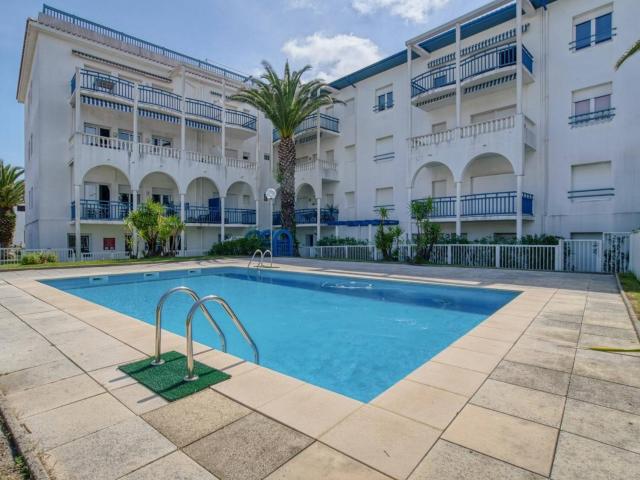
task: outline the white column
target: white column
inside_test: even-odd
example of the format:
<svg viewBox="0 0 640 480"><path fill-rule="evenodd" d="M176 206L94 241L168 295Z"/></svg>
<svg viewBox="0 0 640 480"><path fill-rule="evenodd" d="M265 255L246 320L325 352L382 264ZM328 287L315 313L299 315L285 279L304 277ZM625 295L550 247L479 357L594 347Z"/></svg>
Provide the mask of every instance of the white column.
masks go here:
<svg viewBox="0 0 640 480"><path fill-rule="evenodd" d="M461 198L461 188L462 182L457 180L456 185L456 236L460 237L461 233L461 215L462 211Z"/></svg>
<svg viewBox="0 0 640 480"><path fill-rule="evenodd" d="M461 74L460 70L461 44L461 39L460 24L456 22L455 31L455 69L456 91L456 128L461 128Z"/></svg>
<svg viewBox="0 0 640 480"><path fill-rule="evenodd" d="M255 218L255 227L257 231L259 227L259 208L260 202L261 201L257 200L255 202L256 213Z"/></svg>
<svg viewBox="0 0 640 480"><path fill-rule="evenodd" d="M75 219L75 249L76 259L79 260L81 259L81 227L80 223L81 213L81 208L80 199L81 201L80 191L81 185L75 183L74 188L75 216L74 221Z"/></svg>
<svg viewBox="0 0 640 480"><path fill-rule="evenodd" d="M186 117L185 113L186 109L185 97L186 91L186 75L185 68L181 67L181 74L182 75L181 82L181 143L180 145L181 151L180 155L181 163L184 163L186 146Z"/></svg>
<svg viewBox="0 0 640 480"><path fill-rule="evenodd" d="M316 213L317 217L316 222L316 234L317 240L320 240L321 224L321 198L316 198Z"/></svg>
<svg viewBox="0 0 640 480"><path fill-rule="evenodd" d="M368 244L371 245L373 240L373 228L372 224L369 224L368 227Z"/></svg>
<svg viewBox="0 0 640 480"><path fill-rule="evenodd" d="M412 96L412 70L412 47L408 45L407 50L407 71L408 75L409 95L408 121L408 138L411 139L412 137L412 128L413 124L412 117L412 106L411 102Z"/></svg>
<svg viewBox="0 0 640 480"><path fill-rule="evenodd" d="M411 214L412 192L412 188L411 186L407 187L408 205L409 203L408 223L407 233L408 235L409 241L411 244L412 239L413 219Z"/></svg>
<svg viewBox="0 0 640 480"><path fill-rule="evenodd" d="M179 194L180 202L180 219L182 223L185 223L186 216L185 213L185 196L184 192ZM185 249L186 251L185 244L186 228L183 228L180 235L181 237L181 250L184 255Z"/></svg>
<svg viewBox="0 0 640 480"><path fill-rule="evenodd" d="M80 68L76 66L76 71L75 76L76 82L74 94L75 98L75 110L74 114L75 132L81 132L84 130L82 125L81 118L81 95L80 95L82 79L81 77Z"/></svg>
<svg viewBox="0 0 640 480"><path fill-rule="evenodd" d="M516 114L522 114L523 86L522 65L522 0L516 0Z"/></svg>
<svg viewBox="0 0 640 480"><path fill-rule="evenodd" d="M138 237L137 230L134 229L132 233L132 251L133 255L137 258L138 254ZM132 209L135 210L138 208L138 190L133 190L132 188L131 192L132 198Z"/></svg>
<svg viewBox="0 0 640 480"><path fill-rule="evenodd" d="M221 195L220 199L221 215L221 242L225 242L225 197Z"/></svg>
<svg viewBox="0 0 640 480"><path fill-rule="evenodd" d="M516 200L516 235L518 240L520 240L522 236L522 183L523 175L516 175L517 185Z"/></svg>
<svg viewBox="0 0 640 480"><path fill-rule="evenodd" d="M221 140L222 144L221 149L221 155L226 169L226 107L226 83L223 79L222 90L222 105L221 118L222 122L221 133Z"/></svg>
<svg viewBox="0 0 640 480"><path fill-rule="evenodd" d="M334 231L334 235L337 239L339 236L339 226L337 225L335 225Z"/></svg>

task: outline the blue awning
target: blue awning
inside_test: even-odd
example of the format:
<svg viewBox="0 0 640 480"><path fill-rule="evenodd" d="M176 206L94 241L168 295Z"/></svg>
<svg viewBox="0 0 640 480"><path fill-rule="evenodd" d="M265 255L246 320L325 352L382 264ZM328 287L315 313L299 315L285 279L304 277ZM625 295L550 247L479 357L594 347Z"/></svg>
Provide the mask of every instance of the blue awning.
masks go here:
<svg viewBox="0 0 640 480"><path fill-rule="evenodd" d="M139 116L144 117L150 118L176 124L180 124L180 118L176 116L166 114L149 110L139 108L138 110Z"/></svg>
<svg viewBox="0 0 640 480"><path fill-rule="evenodd" d="M377 219L373 219L371 220L357 220L335 221L328 221L326 225L339 226L347 226L351 227L364 226L370 226L368 225L376 226L380 225L381 220ZM400 221L396 220L385 220L383 225L398 225Z"/></svg>
<svg viewBox="0 0 640 480"><path fill-rule="evenodd" d="M131 112L132 108L131 106L107 100L81 95L81 102L88 105L111 109L124 112Z"/></svg>
<svg viewBox="0 0 640 480"><path fill-rule="evenodd" d="M216 132L220 132L221 130L222 129L218 126L192 120L190 119L186 119L186 126L191 128L205 130L205 131Z"/></svg>

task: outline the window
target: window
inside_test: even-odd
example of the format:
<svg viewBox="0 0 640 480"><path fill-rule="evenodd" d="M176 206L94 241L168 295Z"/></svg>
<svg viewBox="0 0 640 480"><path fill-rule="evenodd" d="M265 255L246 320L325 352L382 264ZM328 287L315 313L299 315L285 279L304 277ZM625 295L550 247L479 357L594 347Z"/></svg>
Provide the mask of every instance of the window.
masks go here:
<svg viewBox="0 0 640 480"><path fill-rule="evenodd" d="M433 134L443 132L447 130L447 122L445 121L446 122L441 122L432 124L432 132Z"/></svg>
<svg viewBox="0 0 640 480"><path fill-rule="evenodd" d="M266 161L270 161L271 159L271 158L270 154L264 154L263 159Z"/></svg>
<svg viewBox="0 0 640 480"><path fill-rule="evenodd" d="M612 83L608 83L584 89L574 91L572 95L572 114L569 118L569 124L573 126L578 126L604 120L611 119L615 114L615 108L612 108L611 94Z"/></svg>
<svg viewBox="0 0 640 480"><path fill-rule="evenodd" d="M472 124L479 123L506 118L515 115L516 111L515 105L503 107L486 111L471 115L470 120Z"/></svg>
<svg viewBox="0 0 640 480"><path fill-rule="evenodd" d="M81 253L90 253L90 235L81 235ZM69 233L67 237L67 247L70 249L75 250L76 246L76 239L75 234Z"/></svg>
<svg viewBox="0 0 640 480"><path fill-rule="evenodd" d="M387 86L380 89L376 90L376 103L374 106L374 112L380 112L392 108L394 104L392 86Z"/></svg>
<svg viewBox="0 0 640 480"><path fill-rule="evenodd" d="M376 188L375 195L375 201L374 210L379 210L379 208L384 207L390 210L394 210L393 187L383 187L381 188Z"/></svg>
<svg viewBox="0 0 640 480"><path fill-rule="evenodd" d="M607 6L574 18L574 40L570 43L571 47L575 52L612 39L615 29L612 24L612 16L611 7Z"/></svg>
<svg viewBox="0 0 640 480"><path fill-rule="evenodd" d="M84 124L84 133L92 136L87 139L87 144L95 146L109 147L109 140L108 140L111 136L111 132L110 128L91 124Z"/></svg>
<svg viewBox="0 0 640 480"><path fill-rule="evenodd" d="M250 161L250 153L248 152L243 152L242 157L243 160L246 161Z"/></svg>
<svg viewBox="0 0 640 480"><path fill-rule="evenodd" d="M118 129L118 139L125 141L133 142L133 132L129 130L122 129ZM141 135L142 134L138 133L138 143L141 143Z"/></svg>
<svg viewBox="0 0 640 480"><path fill-rule="evenodd" d="M108 251L115 251L116 247L116 239L112 237L108 237L110 238L103 238L103 250Z"/></svg>
<svg viewBox="0 0 640 480"><path fill-rule="evenodd" d="M169 138L157 136L152 136L152 145L160 147L166 147L171 148L172 146L172 140Z"/></svg>
<svg viewBox="0 0 640 480"><path fill-rule="evenodd" d="M394 157L394 153L393 136L389 136L385 137L376 139L375 151L374 160L377 161L392 160Z"/></svg>
<svg viewBox="0 0 640 480"><path fill-rule="evenodd" d="M30 134L29 139L27 155L27 161L29 162L31 159L33 152L33 134Z"/></svg>
<svg viewBox="0 0 640 480"><path fill-rule="evenodd" d="M614 190L612 180L612 165L610 161L582 164L576 164L571 166L571 189L568 193L568 198L573 199L587 198L592 199L605 199L614 195Z"/></svg>
<svg viewBox="0 0 640 480"><path fill-rule="evenodd" d="M233 149L225 149L225 157L228 159L233 160L237 160L238 158L238 151Z"/></svg>

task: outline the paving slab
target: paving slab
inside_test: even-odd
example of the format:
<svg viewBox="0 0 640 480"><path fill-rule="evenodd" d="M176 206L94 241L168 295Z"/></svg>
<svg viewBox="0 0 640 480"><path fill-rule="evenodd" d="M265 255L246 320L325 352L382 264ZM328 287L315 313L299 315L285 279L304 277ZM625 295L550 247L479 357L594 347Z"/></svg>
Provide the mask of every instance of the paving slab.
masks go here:
<svg viewBox="0 0 640 480"><path fill-rule="evenodd" d="M568 396L572 398L623 411L637 415L640 415L640 389L596 379L572 375L569 388Z"/></svg>
<svg viewBox="0 0 640 480"><path fill-rule="evenodd" d="M635 387L640 387L640 358L612 353L587 350L578 350L576 353L575 364L573 373L577 375L599 379Z"/></svg>
<svg viewBox="0 0 640 480"><path fill-rule="evenodd" d="M103 393L104 389L86 374L82 374L16 393L7 396L7 400L10 406L18 417L22 418L56 408L76 401Z"/></svg>
<svg viewBox="0 0 640 480"><path fill-rule="evenodd" d="M490 378L504 382L560 395L566 395L570 377L568 373L520 363L510 362L505 360L500 363L492 373Z"/></svg>
<svg viewBox="0 0 640 480"><path fill-rule="evenodd" d="M175 450L175 446L140 418L136 417L119 423L50 450L44 457L45 463L56 478L68 480L110 480L118 478L139 468Z"/></svg>
<svg viewBox="0 0 640 480"><path fill-rule="evenodd" d="M470 400L472 404L540 423L553 427L559 428L562 418L565 401L565 397L494 380L489 378Z"/></svg>
<svg viewBox="0 0 640 480"><path fill-rule="evenodd" d="M556 456L553 468L551 478L555 480L629 480L633 478L640 478L640 455L566 432L560 431Z"/></svg>
<svg viewBox="0 0 640 480"><path fill-rule="evenodd" d="M118 365L113 365L96 370L90 371L87 373L95 380L108 390L111 390L123 387L137 383L137 382L134 378L119 370Z"/></svg>
<svg viewBox="0 0 640 480"><path fill-rule="evenodd" d="M572 371L575 352L572 350L558 351L554 352L528 349L520 346L514 346L509 353L505 356L505 360L516 362L569 373Z"/></svg>
<svg viewBox="0 0 640 480"><path fill-rule="evenodd" d="M362 402L357 401L347 397L312 385L303 385L276 399L262 406L258 410L266 415L298 430L314 438L318 437L337 424L348 415L362 406Z"/></svg>
<svg viewBox="0 0 640 480"><path fill-rule="evenodd" d="M63 444L117 423L134 416L129 410L107 393L82 400L39 414L29 417L25 420L25 424L33 440L44 450L48 450Z"/></svg>
<svg viewBox="0 0 640 480"><path fill-rule="evenodd" d="M315 442L269 476L265 480L342 480L346 479L353 480L390 480L390 478L354 460L319 442Z"/></svg>
<svg viewBox="0 0 640 480"><path fill-rule="evenodd" d="M111 390L111 394L115 397L133 412L139 415L169 404L166 400L143 385L137 382L130 385Z"/></svg>
<svg viewBox="0 0 640 480"><path fill-rule="evenodd" d="M442 438L449 441L485 454L539 474L548 477L553 462L554 452L558 430L536 423L473 405L467 405L444 433Z"/></svg>
<svg viewBox="0 0 640 480"><path fill-rule="evenodd" d="M226 480L256 480L261 479L275 470L312 443L312 439L258 413L252 413L186 447L184 452L219 478Z"/></svg>
<svg viewBox="0 0 640 480"><path fill-rule="evenodd" d="M225 426L250 413L249 409L237 403L210 389L206 389L195 394L144 414L143 418L174 443L180 447L187 445Z"/></svg>
<svg viewBox="0 0 640 480"><path fill-rule="evenodd" d="M81 374L82 370L65 358L61 358L52 362L0 376L0 391L6 395L50 383Z"/></svg>
<svg viewBox="0 0 640 480"><path fill-rule="evenodd" d="M395 478L406 478L438 438L441 432L434 428L373 406L365 405L321 437L321 441L359 461Z"/></svg>
<svg viewBox="0 0 640 480"><path fill-rule="evenodd" d="M4 347L0 354L0 375L18 371L41 365L55 361L65 359L58 349L50 345L44 345L33 343L20 348L7 348L7 345L3 342Z"/></svg>
<svg viewBox="0 0 640 480"><path fill-rule="evenodd" d="M373 400L371 404L398 414L426 424L443 431L451 421L465 405L469 398L437 388L410 381L402 380Z"/></svg>
<svg viewBox="0 0 640 480"><path fill-rule="evenodd" d="M483 381L487 378L487 374L485 374L467 369L439 363L434 361L430 361L417 369L407 376L407 380L409 380L439 388L450 392L469 397L479 388Z"/></svg>
<svg viewBox="0 0 640 480"><path fill-rule="evenodd" d="M562 425L563 430L640 454L640 416L568 398L566 405Z"/></svg>
<svg viewBox="0 0 640 480"><path fill-rule="evenodd" d="M162 479L179 480L218 480L217 478L186 455L180 451L176 451L149 464L123 477L122 480L158 480Z"/></svg>
<svg viewBox="0 0 640 480"><path fill-rule="evenodd" d="M492 354L481 353L454 347L449 347L432 358L437 362L469 369L483 373L490 373L501 360L501 356Z"/></svg>
<svg viewBox="0 0 640 480"><path fill-rule="evenodd" d="M408 480L532 480L542 480L544 477L466 448L443 440L439 440L411 475Z"/></svg>

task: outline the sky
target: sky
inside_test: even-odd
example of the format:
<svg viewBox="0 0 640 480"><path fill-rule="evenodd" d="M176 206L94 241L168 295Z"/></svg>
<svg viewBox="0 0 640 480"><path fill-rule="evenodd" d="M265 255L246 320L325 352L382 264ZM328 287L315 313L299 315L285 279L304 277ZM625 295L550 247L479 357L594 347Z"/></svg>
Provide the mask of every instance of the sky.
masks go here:
<svg viewBox="0 0 640 480"><path fill-rule="evenodd" d="M180 52L248 74L256 75L261 72L261 62L265 59L280 69L287 58L296 68L311 63L313 75L329 81L356 70L403 49L406 40L483 4L488 0L183 0L178 2L163 0L110 0L106 2L79 0L48 0L48 5ZM26 18L37 16L43 2L34 0L2 0L3 14L0 20L0 107L2 126L0 130L0 159L15 165L23 165L23 106L16 101L16 89Z"/></svg>

